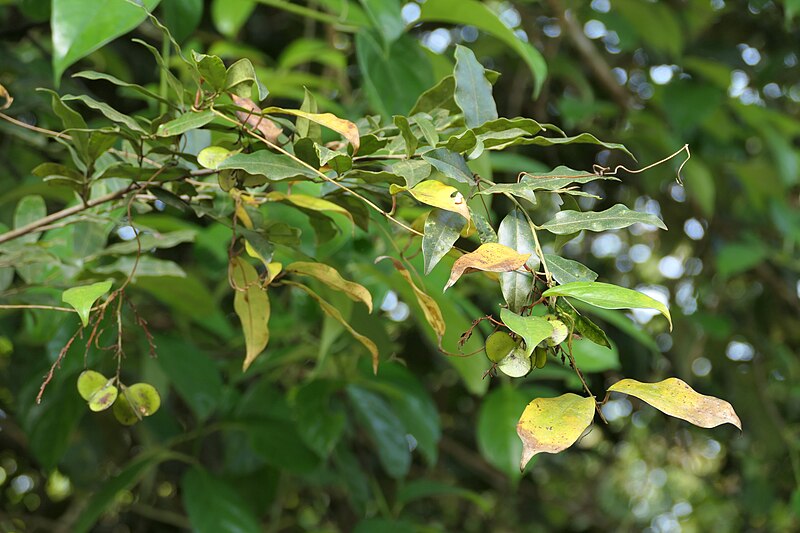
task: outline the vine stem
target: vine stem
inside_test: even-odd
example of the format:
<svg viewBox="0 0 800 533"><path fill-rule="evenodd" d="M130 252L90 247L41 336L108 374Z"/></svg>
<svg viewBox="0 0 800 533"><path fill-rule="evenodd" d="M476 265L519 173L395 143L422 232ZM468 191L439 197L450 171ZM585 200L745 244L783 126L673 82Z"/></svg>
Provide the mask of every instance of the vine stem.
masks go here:
<svg viewBox="0 0 800 533"><path fill-rule="evenodd" d="M418 236L423 236L423 234L399 220L395 218L372 201L335 180L332 179L317 169L293 155L281 147L273 143L264 137L245 127L245 131L251 136L263 142L269 147L289 157L296 162L312 171L324 180L349 193L363 202L380 214L406 230ZM225 120L239 126L243 126L241 123L214 109L212 109L215 114Z"/></svg>

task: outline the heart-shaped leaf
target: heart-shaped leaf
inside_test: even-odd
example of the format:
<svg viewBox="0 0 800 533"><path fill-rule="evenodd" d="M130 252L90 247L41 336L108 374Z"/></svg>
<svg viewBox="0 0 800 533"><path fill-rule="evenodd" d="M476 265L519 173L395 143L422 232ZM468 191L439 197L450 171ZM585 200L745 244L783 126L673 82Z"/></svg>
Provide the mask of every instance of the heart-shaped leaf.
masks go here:
<svg viewBox="0 0 800 533"><path fill-rule="evenodd" d="M523 443L523 450L519 469L523 470L529 461L538 453L557 453L569 447L576 442L592 422L595 408L595 400L591 397L583 397L570 393L554 398L538 398L529 403L518 422L517 427L517 432Z"/></svg>
<svg viewBox="0 0 800 533"><path fill-rule="evenodd" d="M62 301L72 306L78 313L84 327L88 325L89 316L93 305L100 297L109 291L112 285L112 281L107 281L94 283L89 285L71 288L64 291L62 295Z"/></svg>
<svg viewBox="0 0 800 533"><path fill-rule="evenodd" d="M501 309L501 319L510 330L524 338L526 348L525 353L530 356L535 348L538 344L552 335L553 331L553 326L551 322L542 317L536 316L520 316L507 309Z"/></svg>
<svg viewBox="0 0 800 533"><path fill-rule="evenodd" d="M703 428L712 428L727 423L734 425L741 431L741 422L730 403L715 397L703 395L697 392L682 380L672 377L657 383L644 383L631 379L624 379L609 387L609 391L624 393L639 398L659 410L671 416L682 419Z"/></svg>
<svg viewBox="0 0 800 533"><path fill-rule="evenodd" d="M521 254L506 246L496 243L485 243L473 252L465 254L455 261L452 268L450 277L444 288L445 291L457 281L466 272L477 270L493 272L505 272L514 271L521 268L532 254Z"/></svg>

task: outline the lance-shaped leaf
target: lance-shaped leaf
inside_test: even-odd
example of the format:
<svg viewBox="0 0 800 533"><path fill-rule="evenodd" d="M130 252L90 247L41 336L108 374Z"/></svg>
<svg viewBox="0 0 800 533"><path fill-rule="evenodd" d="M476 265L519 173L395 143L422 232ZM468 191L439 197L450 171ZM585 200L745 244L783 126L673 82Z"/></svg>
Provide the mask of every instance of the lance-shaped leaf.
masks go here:
<svg viewBox="0 0 800 533"><path fill-rule="evenodd" d="M558 453L574 444L592 422L595 409L595 400L591 397L583 397L569 393L555 398L538 398L529 403L525 409L517 425L517 432L523 443L523 450L519 469L523 470L529 461L538 453Z"/></svg>
<svg viewBox="0 0 800 533"><path fill-rule="evenodd" d="M379 355L377 347L372 340L359 333L344 319L339 311L332 305L323 299L308 287L302 284L288 281L284 281L285 284L297 287L303 290L319 304L322 311L342 325L345 329L369 351L372 357L372 362L373 370L377 375L379 360Z"/></svg>
<svg viewBox="0 0 800 533"><path fill-rule="evenodd" d="M101 113L108 119L127 128L132 131L143 135L149 134L135 119L118 111L106 103L98 101L86 95L63 95L61 101L79 101L88 107Z"/></svg>
<svg viewBox="0 0 800 533"><path fill-rule="evenodd" d="M636 223L641 223L654 225L662 229L667 229L662 220L653 214L633 211L621 204L616 205L602 212L583 212L568 210L558 212L554 218L541 226L544 229L558 235L570 234L583 230L587 230L597 232L628 227Z"/></svg>
<svg viewBox="0 0 800 533"><path fill-rule="evenodd" d="M404 179L407 187L411 188L430 176L432 169L432 165L424 161L416 160L402 160L395 163L391 166L391 172Z"/></svg>
<svg viewBox="0 0 800 533"><path fill-rule="evenodd" d="M439 148L422 153L422 158L448 177L455 179L457 181L470 184L474 182L473 176L464 159L461 155L446 148Z"/></svg>
<svg viewBox="0 0 800 533"><path fill-rule="evenodd" d="M465 197L455 188L435 180L426 180L419 183L414 187L410 189L406 189L415 199L424 204L460 214L468 221L471 219L469 210ZM390 186L390 192L394 193L405 189L398 187Z"/></svg>
<svg viewBox="0 0 800 533"><path fill-rule="evenodd" d="M460 45L456 45L455 57L456 63L454 72L455 82L455 101L464 114L465 121L468 128L475 128L490 120L498 118L496 106L492 94L492 87L484 74L484 67L479 63L471 49Z"/></svg>
<svg viewBox="0 0 800 533"><path fill-rule="evenodd" d="M609 387L609 391L624 393L640 399L668 415L685 420L700 427L711 428L727 423L731 424L742 430L741 421L730 403L715 397L703 395L697 392L682 380L672 377L657 383L644 383L631 379L624 379Z"/></svg>
<svg viewBox="0 0 800 533"><path fill-rule="evenodd" d="M234 309L242 324L246 347L246 355L243 365L243 371L247 369L254 360L267 346L269 339L269 333L268 324L270 316L270 304L266 289L262 288L257 271L247 262L239 258L234 258L231 262L231 274L236 288L234 298Z"/></svg>
<svg viewBox="0 0 800 533"><path fill-rule="evenodd" d="M372 312L372 299L368 290L363 286L357 283L346 280L342 277L336 269L324 263L304 262L294 262L285 267L286 271L313 277L324 283L332 289L343 292L347 297L354 301L360 301L366 305L370 313Z"/></svg>
<svg viewBox="0 0 800 533"><path fill-rule="evenodd" d="M528 139L519 139L518 142L514 142L504 147L520 144L525 145L550 146L556 145L575 144L595 144L610 149L614 149L622 151L635 159L632 153L622 144L605 142L598 139L595 136L588 133L583 133L572 137L547 137L539 136Z"/></svg>
<svg viewBox="0 0 800 533"><path fill-rule="evenodd" d="M241 153L233 155L218 165L218 170L229 169L240 169L251 174L262 175L271 181L278 181L292 178L311 177L317 177L315 172L287 155L274 153L267 150L260 150L249 154Z"/></svg>
<svg viewBox="0 0 800 533"><path fill-rule="evenodd" d="M270 200L288 203L305 210L320 212L328 212L337 213L346 216L352 223L354 220L352 214L346 209L339 205L324 199L302 194L292 194L288 195L275 191L267 194L266 197Z"/></svg>
<svg viewBox="0 0 800 533"><path fill-rule="evenodd" d="M527 172L523 174L521 182L533 190L558 190L574 184L583 184L598 180L608 180L619 181L618 178L611 176L603 176L597 173L575 170L565 166L559 166L550 172L536 173L531 173Z"/></svg>
<svg viewBox="0 0 800 533"><path fill-rule="evenodd" d="M485 243L473 252L465 254L455 261L452 268L450 277L444 288L445 291L454 284L464 274L472 271L507 272L522 268L532 254L519 253L513 249L498 243Z"/></svg>
<svg viewBox="0 0 800 533"><path fill-rule="evenodd" d="M526 348L526 354L529 358L533 351L538 344L552 335L553 329L551 322L540 316L521 316L507 309L501 309L501 319L506 326L512 331L524 339Z"/></svg>
<svg viewBox="0 0 800 533"><path fill-rule="evenodd" d="M436 334L440 345L446 329L446 325L441 311L436 301L417 286L414 282L410 274L401 262L393 258L386 256L380 256L375 261L376 263L384 259L390 259L398 271L411 287L427 321Z"/></svg>
<svg viewBox="0 0 800 533"><path fill-rule="evenodd" d="M295 116L311 121L336 132L342 135L353 147L353 154L357 152L360 146L360 137L358 127L353 123L347 120L339 118L331 113L312 113L296 109L289 109L277 107L269 107L263 110L267 113L287 114Z"/></svg>
<svg viewBox="0 0 800 533"><path fill-rule="evenodd" d="M188 131L201 128L213 120L215 116L212 110L205 110L203 111L186 113L168 122L159 125L156 132L156 136L167 137L180 135Z"/></svg>
<svg viewBox="0 0 800 533"><path fill-rule="evenodd" d="M395 115L393 118L393 122L400 132L405 144L405 149L406 157L410 158L416 151L419 142L412 130L408 118L402 115Z"/></svg>
<svg viewBox="0 0 800 533"><path fill-rule="evenodd" d="M424 225L424 233L422 241L422 249L424 261L424 271L427 276L435 266L451 249L458 238L461 231L467 223L463 216L457 213L440 209L434 209L429 214Z"/></svg>
<svg viewBox="0 0 800 533"><path fill-rule="evenodd" d="M75 287L65 290L62 295L62 301L72 306L77 311L82 323L85 328L88 324L89 316L93 305L100 297L108 292L113 284L111 280L78 287Z"/></svg>
<svg viewBox="0 0 800 533"><path fill-rule="evenodd" d="M519 209L515 209L502 220L498 230L498 242L515 250L520 253L531 254L526 265L534 271L539 265L538 257L534 254L535 246L534 239L531 227L524 215ZM527 303L533 284L533 276L528 272L507 272L500 275L500 285L503 296L512 311L517 312Z"/></svg>
<svg viewBox="0 0 800 533"><path fill-rule="evenodd" d="M549 269L553 277L559 284L564 285L568 283L581 281L588 282L596 281L598 274L579 262L564 258L554 254L545 254L545 259Z"/></svg>
<svg viewBox="0 0 800 533"><path fill-rule="evenodd" d="M542 296L564 296L571 297L604 309L653 309L658 311L668 319L671 330L672 324L669 309L662 303L638 291L610 284L598 282L575 282L551 288L544 292Z"/></svg>
<svg viewBox="0 0 800 533"><path fill-rule="evenodd" d="M557 305L559 316L568 326L573 331L579 334L583 337L599 345L611 349L612 345L606 333L597 325L589 319L580 314L571 305L558 302Z"/></svg>

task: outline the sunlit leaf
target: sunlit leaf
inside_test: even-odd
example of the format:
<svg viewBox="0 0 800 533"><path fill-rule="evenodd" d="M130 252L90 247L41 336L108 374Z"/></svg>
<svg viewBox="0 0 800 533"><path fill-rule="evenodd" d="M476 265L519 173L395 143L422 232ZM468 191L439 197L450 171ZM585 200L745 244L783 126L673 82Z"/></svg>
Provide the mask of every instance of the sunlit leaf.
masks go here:
<svg viewBox="0 0 800 533"><path fill-rule="evenodd" d="M463 157L459 154L446 148L437 148L429 151L422 154L422 158L448 177L452 178L462 183L466 183L470 184L474 183L474 178Z"/></svg>
<svg viewBox="0 0 800 533"><path fill-rule="evenodd" d="M640 292L615 285L599 282L574 282L551 288L544 292L542 296L568 296L604 309L653 309L658 311L668 319L671 330L672 326L671 316L668 308L662 303Z"/></svg>
<svg viewBox="0 0 800 533"><path fill-rule="evenodd" d="M360 144L360 137L358 129L356 125L348 120L339 118L331 113L312 113L296 109L291 109L276 107L269 107L264 109L264 113L273 113L294 115L318 124L334 131L342 135L353 147L354 154L358 151Z"/></svg>
<svg viewBox="0 0 800 533"><path fill-rule="evenodd" d="M463 274L473 271L506 272L514 271L522 268L532 254L519 253L513 249L498 243L487 243L481 245L478 249L462 256L454 262L449 279L445 286L444 291L455 283Z"/></svg>
<svg viewBox="0 0 800 533"><path fill-rule="evenodd" d="M456 188L435 180L426 180L419 183L408 191L414 198L424 204L460 214L464 218L469 221L471 217L469 209L465 198Z"/></svg>
<svg viewBox="0 0 800 533"><path fill-rule="evenodd" d="M659 410L671 416L682 419L703 428L712 428L727 423L731 424L742 430L741 421L729 402L720 399L700 394L683 381L677 378L669 378L660 382L654 383L644 383L631 379L624 379L609 387L608 391L624 393L639 398Z"/></svg>
<svg viewBox="0 0 800 533"><path fill-rule="evenodd" d="M568 283L580 281L589 282L595 281L598 275L586 266L576 261L570 260L554 254L545 254L545 258L549 269L553 277L559 284L563 285Z"/></svg>
<svg viewBox="0 0 800 533"><path fill-rule="evenodd" d="M569 234L584 230L599 232L607 230L625 228L637 223L649 224L667 230L666 226L660 218L653 214L633 211L621 204L616 205L602 212L582 212L567 210L558 212L555 217L541 226L541 228L559 235Z"/></svg>
<svg viewBox="0 0 800 533"><path fill-rule="evenodd" d="M267 150L260 150L252 153L239 153L228 158L218 165L218 169L240 169L250 174L261 175L272 181L279 181L292 178L311 177L317 177L315 172L287 155L271 152Z"/></svg>
<svg viewBox="0 0 800 533"><path fill-rule="evenodd" d="M538 453L558 453L574 444L587 428L591 425L595 410L595 399L590 397L583 397L569 393L555 398L538 398L530 402L525 409L517 425L517 432L523 443L523 449L519 469L523 471L528 462Z"/></svg>
<svg viewBox="0 0 800 533"><path fill-rule="evenodd" d="M72 306L78 313L84 327L88 325L89 316L93 305L97 300L111 289L112 281L107 281L99 282L88 285L70 288L64 291L62 295L62 301Z"/></svg>

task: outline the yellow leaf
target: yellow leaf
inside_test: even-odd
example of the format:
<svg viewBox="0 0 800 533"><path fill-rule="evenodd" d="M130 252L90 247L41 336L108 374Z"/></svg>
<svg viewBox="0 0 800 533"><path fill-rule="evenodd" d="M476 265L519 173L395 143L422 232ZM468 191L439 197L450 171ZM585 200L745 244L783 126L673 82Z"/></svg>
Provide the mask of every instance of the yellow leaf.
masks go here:
<svg viewBox="0 0 800 533"><path fill-rule="evenodd" d="M274 113L287 114L301 117L321 125L334 131L342 135L353 147L353 155L358 151L360 144L360 136L357 125L347 120L342 119L330 113L311 113L294 109L288 109L277 107L269 107L263 111L267 113Z"/></svg>
<svg viewBox="0 0 800 533"><path fill-rule="evenodd" d="M441 341L446 329L446 324L440 309L438 305L433 298L417 287L408 271L401 262L393 258L386 256L381 256L376 259L376 263L384 259L390 259L398 271L411 287L427 321L436 334L440 345Z"/></svg>
<svg viewBox="0 0 800 533"><path fill-rule="evenodd" d="M595 409L595 400L591 397L583 397L570 393L554 398L538 398L530 402L525 409L517 425L517 432L523 443L523 449L520 466L522 471L533 456L539 453L557 453L569 447L576 442L592 422Z"/></svg>
<svg viewBox="0 0 800 533"><path fill-rule="evenodd" d="M354 301L361 301L366 305L370 313L372 312L372 299L368 290L363 286L357 283L345 280L336 269L324 263L302 262L296 262L288 265L285 270L295 272L299 274L313 277L319 280L335 290L343 292L347 296Z"/></svg>
<svg viewBox="0 0 800 533"><path fill-rule="evenodd" d="M741 422L730 403L715 397L703 395L697 392L686 383L678 378L669 378L657 383L644 383L631 379L624 379L611 386L608 390L628 394L644 401L668 415L685 420L700 427L711 428L727 423L734 425L741 431L742 427Z"/></svg>
<svg viewBox="0 0 800 533"><path fill-rule="evenodd" d="M408 191L413 197L424 204L460 214L470 223L471 218L466 199L456 188L435 180L426 180L419 183Z"/></svg>
<svg viewBox="0 0 800 533"><path fill-rule="evenodd" d="M269 339L269 332L268 325L270 314L270 304L266 289L262 288L257 272L250 264L239 258L233 258L231 262L231 273L236 289L234 299L234 309L241 322L245 338L246 350L246 355L243 365L243 371L247 369L253 361L267 346Z"/></svg>
<svg viewBox="0 0 800 533"><path fill-rule="evenodd" d="M509 247L496 243L485 243L476 250L462 256L455 261L451 270L451 275L444 289L445 291L451 286L465 273L477 270L492 272L505 272L519 270L532 254L520 254Z"/></svg>
<svg viewBox="0 0 800 533"><path fill-rule="evenodd" d="M351 213L346 209L330 201L308 195L300 194L294 194L288 195L278 192L270 192L265 196L269 199L276 201L288 202L298 207L315 211L336 213L344 215L354 223Z"/></svg>
<svg viewBox="0 0 800 533"><path fill-rule="evenodd" d="M318 295L307 286L297 283L289 281L284 281L285 284L297 287L304 291L317 301L323 311L329 316L338 322L357 340L366 347L372 357L373 370L377 375L379 360L379 355L377 347L372 340L354 330L352 326L345 320L337 309Z"/></svg>

